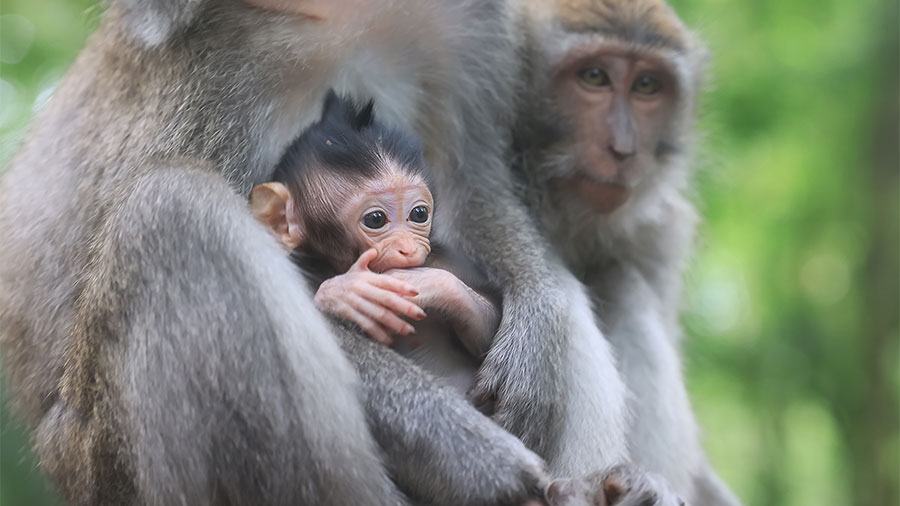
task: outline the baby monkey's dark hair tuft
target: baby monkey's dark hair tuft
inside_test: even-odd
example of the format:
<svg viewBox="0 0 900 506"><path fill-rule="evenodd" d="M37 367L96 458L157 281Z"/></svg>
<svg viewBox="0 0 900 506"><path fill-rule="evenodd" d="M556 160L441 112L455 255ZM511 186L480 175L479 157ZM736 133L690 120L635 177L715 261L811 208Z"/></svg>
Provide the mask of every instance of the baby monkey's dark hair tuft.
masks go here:
<svg viewBox="0 0 900 506"><path fill-rule="evenodd" d="M309 127L290 145L276 168L272 179L292 186L312 171L327 171L356 180L360 178L371 179L383 171L386 163L390 161L404 171L421 175L427 178L421 142L413 133L395 128L391 128L376 120L374 113L374 102L370 100L360 108L351 98L338 96L331 88L326 95L320 120Z"/></svg>
<svg viewBox="0 0 900 506"><path fill-rule="evenodd" d="M329 89L325 98L322 114L320 120L322 124L333 122L340 123L345 121L350 124L353 129L360 132L364 127L368 127L372 125L374 121L374 101L370 99L361 110L357 111L354 105L347 99L339 97L333 89Z"/></svg>

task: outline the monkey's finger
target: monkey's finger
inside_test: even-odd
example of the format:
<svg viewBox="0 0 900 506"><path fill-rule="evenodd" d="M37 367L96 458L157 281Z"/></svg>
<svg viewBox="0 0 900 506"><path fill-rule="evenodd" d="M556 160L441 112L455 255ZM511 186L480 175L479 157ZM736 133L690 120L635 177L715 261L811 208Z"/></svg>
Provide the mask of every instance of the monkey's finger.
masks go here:
<svg viewBox="0 0 900 506"><path fill-rule="evenodd" d="M367 280L370 284L389 291L405 296L414 297L419 294L419 290L411 284L386 274L375 274L374 272L370 279Z"/></svg>
<svg viewBox="0 0 900 506"><path fill-rule="evenodd" d="M427 315L423 308L414 302L406 298L397 295L391 292L384 291L382 296L373 301L391 310L395 315L402 315L410 319L417 321L425 319Z"/></svg>
<svg viewBox="0 0 900 506"><path fill-rule="evenodd" d="M368 335L373 339L381 344L388 346L392 344L393 340L387 332L377 323L369 319L363 319L362 321L357 323L363 330Z"/></svg>
<svg viewBox="0 0 900 506"><path fill-rule="evenodd" d="M368 285L358 287L357 294L372 303L381 306L390 310L397 315L402 315L414 320L418 321L423 319L427 316L425 312L420 306L406 298L400 296L392 291L386 290L376 286Z"/></svg>
<svg viewBox="0 0 900 506"><path fill-rule="evenodd" d="M377 257L378 253L374 248L370 248L362 253L357 260L353 263L348 272L355 271L369 271L369 264Z"/></svg>
<svg viewBox="0 0 900 506"><path fill-rule="evenodd" d="M394 341L384 328L375 321L365 315L357 309L351 304L343 303L335 309L334 313L341 318L357 325L371 338L382 344L389 345Z"/></svg>
<svg viewBox="0 0 900 506"><path fill-rule="evenodd" d="M381 344L389 346L393 343L393 339L383 327L376 322L361 315L360 316L361 320L357 323L363 330L363 331L373 339Z"/></svg>
<svg viewBox="0 0 900 506"><path fill-rule="evenodd" d="M361 296L353 299L351 303L355 310L387 329L398 335L410 335L415 332L414 327L407 322L400 318L392 311L382 305L380 299L378 303L373 302Z"/></svg>

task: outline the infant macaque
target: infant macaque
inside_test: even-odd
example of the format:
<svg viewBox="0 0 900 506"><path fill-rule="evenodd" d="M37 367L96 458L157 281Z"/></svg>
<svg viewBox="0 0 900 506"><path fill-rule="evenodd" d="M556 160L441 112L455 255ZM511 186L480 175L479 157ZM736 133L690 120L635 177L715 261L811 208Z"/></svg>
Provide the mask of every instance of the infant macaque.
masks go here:
<svg viewBox="0 0 900 506"><path fill-rule="evenodd" d="M323 312L356 324L378 342L389 344L464 393L470 387L477 365L488 349L499 324L499 303L495 291L486 286L474 265L444 248L432 248L429 238L434 207L420 141L406 131L389 128L374 120L372 101L361 109L329 90L320 121L308 128L288 149L273 175L273 181L256 186L250 195L253 214L275 233L316 287L315 303Z"/></svg>

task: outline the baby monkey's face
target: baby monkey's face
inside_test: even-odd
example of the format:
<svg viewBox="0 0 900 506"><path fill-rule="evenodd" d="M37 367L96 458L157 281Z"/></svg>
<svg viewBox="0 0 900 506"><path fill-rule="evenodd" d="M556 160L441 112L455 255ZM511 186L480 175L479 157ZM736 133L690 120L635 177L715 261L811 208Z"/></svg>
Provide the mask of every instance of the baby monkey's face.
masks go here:
<svg viewBox="0 0 900 506"><path fill-rule="evenodd" d="M374 272L383 272L390 269L417 267L423 264L431 250L429 238L432 225L433 198L422 177L406 174L395 174L369 182L358 194L352 196L347 208L348 214L345 223L355 223L350 232L351 238L362 251L375 248L379 255L369 265Z"/></svg>

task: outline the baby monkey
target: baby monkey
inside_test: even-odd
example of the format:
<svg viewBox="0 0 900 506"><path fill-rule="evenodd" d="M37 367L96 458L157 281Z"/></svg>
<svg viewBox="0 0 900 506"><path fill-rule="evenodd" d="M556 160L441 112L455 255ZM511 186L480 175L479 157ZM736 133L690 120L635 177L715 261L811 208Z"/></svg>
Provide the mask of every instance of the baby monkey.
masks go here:
<svg viewBox="0 0 900 506"><path fill-rule="evenodd" d="M331 91L327 94L321 118L295 140L277 166L272 181L256 186L251 193L252 213L276 235L314 285L316 306L325 313L357 325L376 341L389 344L464 393L470 387L477 365L490 346L500 321L498 292L485 284L474 264L444 248L432 247L430 240L434 207L420 141L407 131L388 127L375 120L372 101L361 108Z"/></svg>

